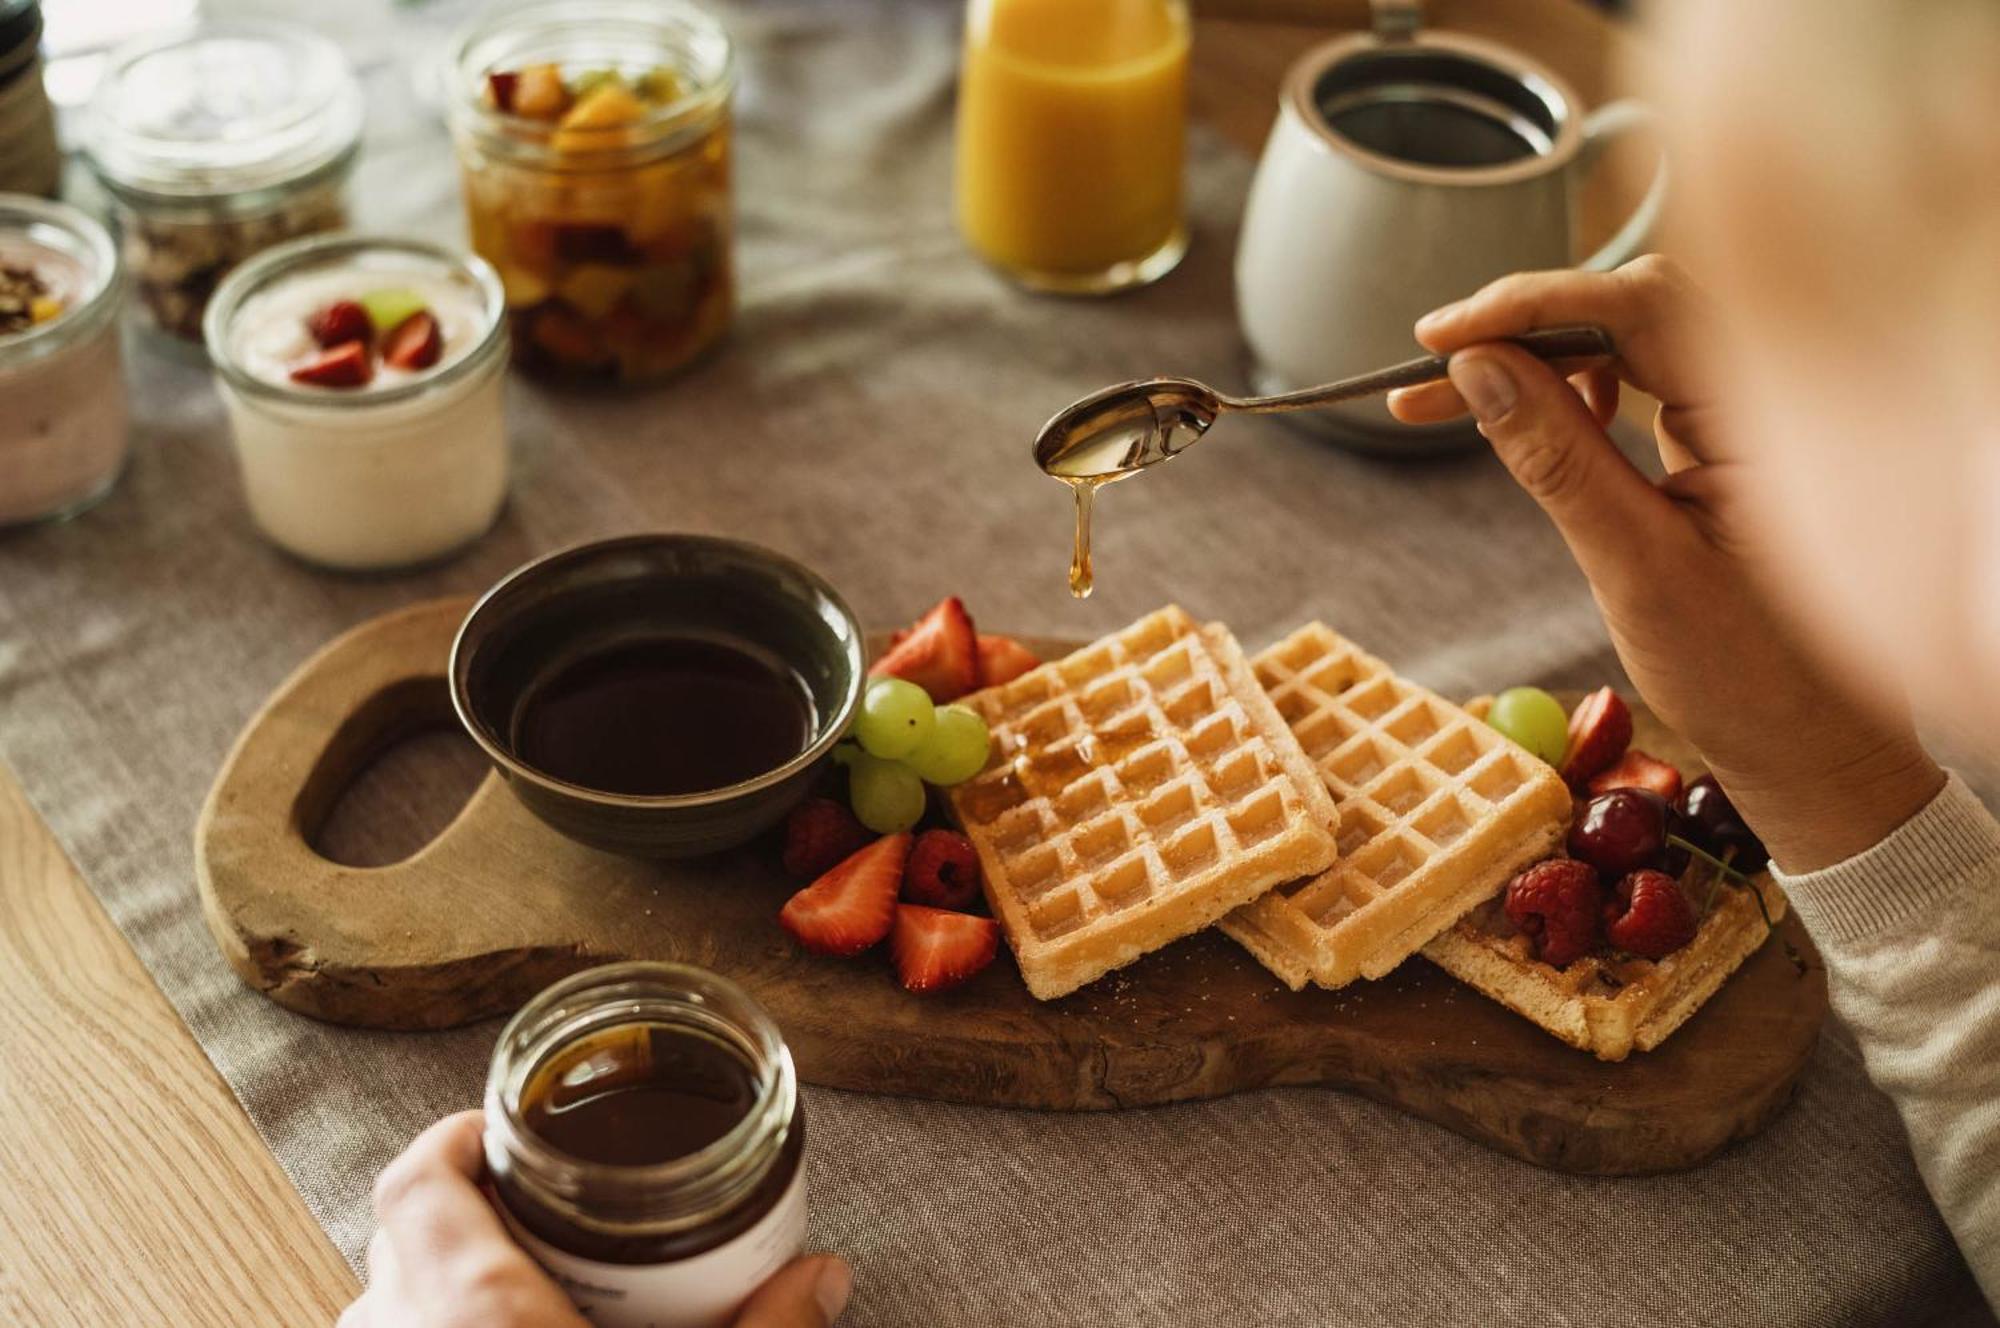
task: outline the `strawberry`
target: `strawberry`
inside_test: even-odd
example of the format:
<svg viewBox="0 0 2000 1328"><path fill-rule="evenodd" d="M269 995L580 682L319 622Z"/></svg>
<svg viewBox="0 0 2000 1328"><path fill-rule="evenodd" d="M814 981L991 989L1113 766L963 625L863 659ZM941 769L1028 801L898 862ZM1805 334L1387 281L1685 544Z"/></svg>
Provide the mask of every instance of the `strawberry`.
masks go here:
<svg viewBox="0 0 2000 1328"><path fill-rule="evenodd" d="M322 387L359 387L371 382L373 371L366 344L356 340L341 343L294 367L290 372L292 381Z"/></svg>
<svg viewBox="0 0 2000 1328"><path fill-rule="evenodd" d="M912 992L935 992L958 985L980 972L996 957L1000 926L991 918L909 904L896 906L891 948L902 986Z"/></svg>
<svg viewBox="0 0 2000 1328"><path fill-rule="evenodd" d="M977 638L977 652L980 687L996 686L1013 680L1038 666L1041 661L1021 643L1007 636L981 634Z"/></svg>
<svg viewBox="0 0 2000 1328"><path fill-rule="evenodd" d="M1660 959L1688 944L1697 933L1699 920L1692 903L1675 878L1657 870L1643 869L1622 877L1604 906L1605 931L1610 942L1622 950L1649 959Z"/></svg>
<svg viewBox="0 0 2000 1328"><path fill-rule="evenodd" d="M1589 792L1596 796L1620 788L1636 788L1650 791L1671 803L1682 790L1682 777L1677 768L1639 749L1629 749L1614 765L1594 776L1588 783Z"/></svg>
<svg viewBox="0 0 2000 1328"><path fill-rule="evenodd" d="M415 372L435 365L441 357L443 345L440 329L436 318L429 310L420 310L401 321L385 338L382 351L384 362L400 370Z"/></svg>
<svg viewBox="0 0 2000 1328"><path fill-rule="evenodd" d="M1606 686L1591 694L1578 704L1569 719L1567 752L1561 765L1561 775L1573 788L1582 789L1594 777L1612 765L1625 753L1633 734L1632 715L1624 700L1610 687Z"/></svg>
<svg viewBox="0 0 2000 1328"><path fill-rule="evenodd" d="M923 686L935 703L946 704L977 688L980 682L976 632L962 601L956 596L944 599L911 628L909 634L873 665L870 676L895 676Z"/></svg>
<svg viewBox="0 0 2000 1328"><path fill-rule="evenodd" d="M845 805L828 798L811 798L801 803L790 815L786 823L782 865L789 875L802 880L816 879L870 843L875 837L862 826Z"/></svg>
<svg viewBox="0 0 2000 1328"><path fill-rule="evenodd" d="M817 953L844 956L857 955L883 939L890 931L912 836L906 833L882 837L851 855L788 900L778 919L802 946Z"/></svg>
<svg viewBox="0 0 2000 1328"><path fill-rule="evenodd" d="M511 71L492 71L486 76L489 99L494 108L504 113L513 113L515 104L515 98L520 78L519 72Z"/></svg>
<svg viewBox="0 0 2000 1328"><path fill-rule="evenodd" d="M971 843L964 835L948 830L934 829L923 832L916 840L905 873L903 897L916 904L963 911L980 897L981 874L979 861Z"/></svg>
<svg viewBox="0 0 2000 1328"><path fill-rule="evenodd" d="M314 312L306 320L307 330L321 349L331 349L350 341L357 341L365 345L373 341L374 327L365 308L355 301L340 299Z"/></svg>
<svg viewBox="0 0 2000 1328"><path fill-rule="evenodd" d="M1537 863L1516 876L1507 887L1504 904L1506 914L1533 942L1539 960L1561 969L1596 947L1603 906L1603 891L1595 869L1583 861L1557 858Z"/></svg>

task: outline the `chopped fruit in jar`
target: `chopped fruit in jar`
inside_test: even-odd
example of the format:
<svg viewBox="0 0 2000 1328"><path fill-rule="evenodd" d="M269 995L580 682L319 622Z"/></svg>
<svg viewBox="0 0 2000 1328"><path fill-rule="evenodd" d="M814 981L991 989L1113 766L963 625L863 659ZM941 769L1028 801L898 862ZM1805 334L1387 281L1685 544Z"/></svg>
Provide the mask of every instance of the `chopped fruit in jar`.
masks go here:
<svg viewBox="0 0 2000 1328"><path fill-rule="evenodd" d="M639 262L643 256L634 246L623 227L606 223L562 222L553 226L549 233L549 241L554 258L573 263L603 263L629 267Z"/></svg>
<svg viewBox="0 0 2000 1328"><path fill-rule="evenodd" d="M682 80L675 70L664 66L655 66L643 72L632 81L632 87L636 94L650 106L656 108L668 105L681 99L685 90Z"/></svg>
<svg viewBox="0 0 2000 1328"><path fill-rule="evenodd" d="M1568 835L1567 851L1613 879L1643 867L1655 865L1667 847L1669 807L1665 799L1645 789L1622 788L1597 796L1584 805Z"/></svg>
<svg viewBox="0 0 2000 1328"><path fill-rule="evenodd" d="M1604 894L1597 873L1589 864L1571 859L1550 859L1530 867L1511 880L1504 897L1505 914L1533 943L1537 959L1559 969L1586 955L1597 946Z"/></svg>
<svg viewBox="0 0 2000 1328"><path fill-rule="evenodd" d="M294 382L321 387L348 388L365 386L372 380L373 370L367 346L359 341L351 341L326 350L290 370L290 377Z"/></svg>
<svg viewBox="0 0 2000 1328"><path fill-rule="evenodd" d="M372 341L375 329L367 310L355 300L338 300L311 314L306 320L307 332L321 349L328 349L353 340L366 344Z"/></svg>
<svg viewBox="0 0 2000 1328"><path fill-rule="evenodd" d="M816 879L873 841L874 837L845 806L829 798L809 798L792 811L786 822L782 863L787 874L802 880Z"/></svg>
<svg viewBox="0 0 2000 1328"><path fill-rule="evenodd" d="M556 288L556 294L588 319L604 319L633 288L636 279L632 270L602 264L586 263L573 268Z"/></svg>
<svg viewBox="0 0 2000 1328"><path fill-rule="evenodd" d="M1755 833L1751 831L1714 777L1705 774L1689 782L1676 803L1688 837L1697 847L1744 873L1753 874L1763 869L1769 862L1769 852Z"/></svg>
<svg viewBox="0 0 2000 1328"><path fill-rule="evenodd" d="M627 127L644 118L649 108L621 81L600 82L587 90L579 89L578 98L562 116L559 127L559 134L577 131L597 131ZM594 146L594 140L585 140L585 146Z"/></svg>
<svg viewBox="0 0 2000 1328"><path fill-rule="evenodd" d="M563 80L559 67L553 64L538 64L520 70L513 90L511 112L524 118L547 121L557 121L571 108L571 95Z"/></svg>
<svg viewBox="0 0 2000 1328"><path fill-rule="evenodd" d="M590 322L559 304L550 303L540 307L532 313L531 342L560 364L570 367L603 366L609 363L610 357Z"/></svg>
<svg viewBox="0 0 2000 1328"><path fill-rule="evenodd" d="M1658 960L1687 945L1698 931L1699 919L1687 895L1676 878L1656 870L1638 870L1620 879L1604 905L1606 937L1612 945L1640 957Z"/></svg>
<svg viewBox="0 0 2000 1328"><path fill-rule="evenodd" d="M359 298L358 302L376 333L384 334L393 333L405 320L427 308L427 301L418 292L405 288L385 288L368 292Z"/></svg>
<svg viewBox="0 0 2000 1328"><path fill-rule="evenodd" d="M702 288L694 264L686 259L672 262L655 264L639 269L632 280L631 292L633 305L645 318L662 323L676 323L690 316L700 299Z"/></svg>
<svg viewBox="0 0 2000 1328"><path fill-rule="evenodd" d="M53 320L63 312L66 306L61 299L52 295L40 295L31 300L29 308L29 316L32 324L39 325Z"/></svg>
<svg viewBox="0 0 2000 1328"><path fill-rule="evenodd" d="M1592 794L1601 794L1624 788L1644 789L1670 802L1678 797L1682 789L1682 776L1676 767L1635 748L1629 750L1614 764L1591 779L1587 785Z"/></svg>
<svg viewBox="0 0 2000 1328"><path fill-rule="evenodd" d="M962 601L955 595L940 602L911 628L908 634L871 667L871 675L900 677L922 687L940 704L954 701L979 686L976 631Z"/></svg>
<svg viewBox="0 0 2000 1328"><path fill-rule="evenodd" d="M443 346L442 336L437 317L424 309L404 320L385 340L383 348L384 363L401 370L415 372L434 366L442 356Z"/></svg>
<svg viewBox="0 0 2000 1328"><path fill-rule="evenodd" d="M928 797L922 779L903 762L878 758L863 751L848 764L850 803L862 824L879 834L891 834L909 830L920 821L928 806Z"/></svg>
<svg viewBox="0 0 2000 1328"><path fill-rule="evenodd" d="M491 71L487 77L487 93L489 103L497 110L510 114L515 112L515 99L520 79L519 73L514 71Z"/></svg>
<svg viewBox="0 0 2000 1328"><path fill-rule="evenodd" d="M959 985L977 975L992 962L998 952L999 926L992 918L912 904L896 905L891 948L902 987L917 994L940 991Z"/></svg>
<svg viewBox="0 0 2000 1328"><path fill-rule="evenodd" d="M31 268L9 265L0 266L0 336L17 333L48 322L62 314L65 304L51 292L46 282Z"/></svg>
<svg viewBox="0 0 2000 1328"><path fill-rule="evenodd" d="M1549 692L1533 687L1513 687L1494 696L1486 717L1487 724L1551 766L1561 765L1568 740L1568 715Z"/></svg>
<svg viewBox="0 0 2000 1328"><path fill-rule="evenodd" d="M988 727L980 715L966 706L953 704L936 708L931 736L907 758L909 765L927 784L949 789L970 779L984 769L989 759L991 741Z"/></svg>
<svg viewBox="0 0 2000 1328"><path fill-rule="evenodd" d="M916 904L962 911L972 906L981 896L981 870L976 852L968 839L955 831L934 829L923 832L916 840L906 867L903 892L905 899Z"/></svg>
<svg viewBox="0 0 2000 1328"><path fill-rule="evenodd" d="M1561 762L1561 775L1573 788L1582 789L1592 778L1611 766L1623 756L1633 737L1633 723L1630 709L1613 688L1606 686L1584 698L1570 715L1567 731L1567 751Z"/></svg>
<svg viewBox="0 0 2000 1328"><path fill-rule="evenodd" d="M857 851L791 897L780 912L779 921L802 946L817 953L842 956L857 955L879 942L890 932L912 839L907 833L883 837Z"/></svg>
<svg viewBox="0 0 2000 1328"><path fill-rule="evenodd" d="M508 265L499 268L504 296L509 307L516 309L538 305L550 298L552 291L547 282L538 274L519 267Z"/></svg>
<svg viewBox="0 0 2000 1328"><path fill-rule="evenodd" d="M1019 642L1007 636L982 634L977 637L977 650L979 666L979 686L992 687L1011 681L1039 666L1040 659Z"/></svg>
<svg viewBox="0 0 2000 1328"><path fill-rule="evenodd" d="M931 738L935 725L936 706L922 688L901 679L884 677L870 680L863 697L861 709L854 724L854 737L870 755L897 761L908 757Z"/></svg>

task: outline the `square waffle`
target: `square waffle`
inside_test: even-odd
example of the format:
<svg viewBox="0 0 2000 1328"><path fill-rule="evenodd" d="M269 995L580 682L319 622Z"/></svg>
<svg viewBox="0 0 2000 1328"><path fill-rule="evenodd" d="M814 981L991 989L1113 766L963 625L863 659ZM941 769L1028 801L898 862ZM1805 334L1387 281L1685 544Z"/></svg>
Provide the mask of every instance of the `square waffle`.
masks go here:
<svg viewBox="0 0 2000 1328"><path fill-rule="evenodd" d="M1658 961L1623 954L1592 955L1559 970L1536 959L1529 939L1512 926L1499 899L1489 901L1426 945L1422 954L1452 975L1567 1042L1606 1061L1622 1061L1633 1050L1649 1051L1661 1043L1701 1006L1766 939L1768 929L1751 890L1760 892L1774 924L1785 912L1785 897L1767 875L1747 887L1723 885L1690 944Z"/></svg>
<svg viewBox="0 0 2000 1328"><path fill-rule="evenodd" d="M1232 635L1218 623L1202 627L1171 605L1061 660L964 699L988 722L994 749L986 771L948 793L953 813L980 856L987 899L1001 923L1032 995L1052 1000L1213 921L1284 881L1324 870L1334 860L1338 814L1326 788L1254 677Z"/></svg>
<svg viewBox="0 0 2000 1328"><path fill-rule="evenodd" d="M1255 674L1338 800L1341 818L1338 862L1321 874L1276 889L1222 920L1222 928L1295 990L1312 981L1329 988L1385 974L1502 887L1517 870L1549 854L1565 834L1573 803L1568 789L1554 770L1455 705L1396 674L1324 625L1314 622L1255 657Z"/></svg>

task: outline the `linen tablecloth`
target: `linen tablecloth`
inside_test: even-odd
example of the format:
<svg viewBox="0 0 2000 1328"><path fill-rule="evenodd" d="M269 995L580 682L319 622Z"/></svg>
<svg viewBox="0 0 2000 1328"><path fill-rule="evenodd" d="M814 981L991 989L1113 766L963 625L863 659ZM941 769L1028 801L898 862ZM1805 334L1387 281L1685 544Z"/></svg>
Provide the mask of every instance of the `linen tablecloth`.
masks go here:
<svg viewBox="0 0 2000 1328"><path fill-rule="evenodd" d="M76 523L0 541L0 750L342 1250L357 1260L368 1236L371 1177L425 1122L475 1102L495 1025L425 1036L341 1030L286 1013L236 982L204 931L195 895L190 833L207 785L233 737L271 688L325 639L374 614L435 594L477 591L526 558L578 540L649 527L725 532L784 550L824 571L872 623L903 622L945 593L962 593L995 629L1092 636L1169 600L1230 622L1250 647L1321 616L1430 685L1460 695L1522 680L1583 687L1619 677L1587 592L1555 535L1487 454L1397 465L1345 455L1268 420L1244 419L1169 471L1102 496L1095 599L1067 597L1068 495L1032 469L1026 443L1053 408L1106 382L1166 371L1241 384L1228 269L1250 162L1198 128L1190 161L1193 249L1181 270L1152 290L1093 303L1036 298L1007 287L968 255L949 222L949 167L956 5L800 2L722 6L743 47L739 153L741 316L726 349L658 391L589 396L510 386L514 498L498 528L458 562L414 577L339 579L290 562L256 536L241 500L220 407L205 369L142 341L130 355L138 456L115 497ZM1260 1323L1916 1323L1970 1295L1965 1269L1920 1185L1897 1121L1845 1043L1828 1034L1790 1108L1765 1135L1691 1174L1633 1181L1573 1178L1535 1170L1382 1107L1333 1092L1289 1089L1158 1110L1079 1116L974 1109L810 1089L812 1241L857 1263L856 1325ZM463 236L451 148L417 74L459 10L360 1L311 13L337 31L366 77L371 126L355 192L365 225L455 240ZM463 748L435 742L389 760L328 829L347 851L382 854L444 819L476 769Z"/></svg>

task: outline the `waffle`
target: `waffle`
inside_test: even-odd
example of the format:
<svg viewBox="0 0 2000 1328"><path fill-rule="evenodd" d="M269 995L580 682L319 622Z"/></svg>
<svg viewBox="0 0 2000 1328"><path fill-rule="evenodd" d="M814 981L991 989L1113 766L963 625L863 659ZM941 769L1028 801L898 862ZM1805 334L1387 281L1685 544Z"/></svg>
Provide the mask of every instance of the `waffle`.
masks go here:
<svg viewBox="0 0 2000 1328"><path fill-rule="evenodd" d="M1529 939L1512 928L1499 899L1486 903L1424 947L1423 955L1452 975L1567 1042L1606 1061L1622 1061L1632 1050L1649 1051L1661 1043L1701 1006L1765 940L1768 929L1750 889L1760 892L1774 924L1784 913L1786 900L1768 876L1759 876L1752 887L1723 886L1692 942L1657 962L1622 954L1586 957L1558 970L1534 958Z"/></svg>
<svg viewBox="0 0 2000 1328"><path fill-rule="evenodd" d="M1232 635L1218 623L1199 628L1182 609L1169 606L1063 659L966 698L993 731L993 755L984 773L950 791L951 810L979 854L987 899L1005 931L1031 994L1043 1000L1059 997L1217 919L1282 882L1324 870L1334 860L1338 813L1323 783L1258 684Z"/></svg>
<svg viewBox="0 0 2000 1328"><path fill-rule="evenodd" d="M1383 975L1494 893L1520 868L1551 853L1566 831L1573 801L1557 772L1466 712L1403 678L1322 624L1304 626L1254 659L1256 675L1333 792L1340 808L1339 860L1322 874L1276 889L1222 920L1222 929L1295 990L1312 981L1329 988Z"/></svg>

